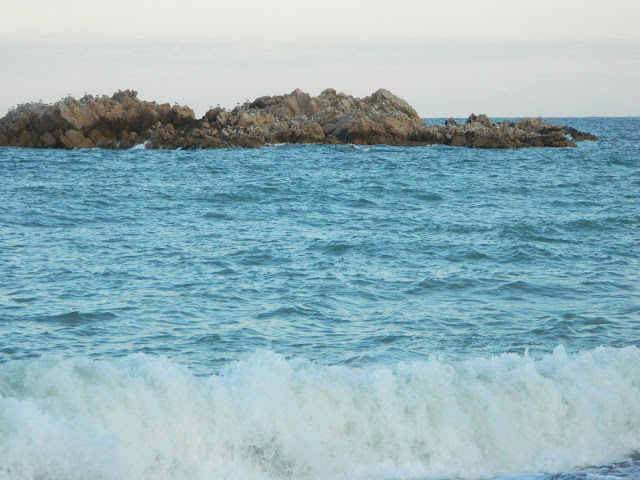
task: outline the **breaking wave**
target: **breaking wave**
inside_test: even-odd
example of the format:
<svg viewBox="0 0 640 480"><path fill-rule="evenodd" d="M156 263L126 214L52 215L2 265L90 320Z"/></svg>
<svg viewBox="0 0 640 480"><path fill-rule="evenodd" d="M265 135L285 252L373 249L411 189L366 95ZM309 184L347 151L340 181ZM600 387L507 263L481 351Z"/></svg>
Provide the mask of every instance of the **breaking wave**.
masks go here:
<svg viewBox="0 0 640 480"><path fill-rule="evenodd" d="M166 359L137 355L111 361L49 357L5 363L0 372L0 475L2 479L188 479L221 478L248 479L305 478L315 479L460 478L483 478L520 472L555 472L579 466L620 460L640 447L640 350L632 346L620 349L604 347L570 356L559 346L551 354L538 359L514 354L456 362L435 358L420 362L355 369L290 360L269 351L257 352L243 362L230 364L218 374L203 378Z"/></svg>

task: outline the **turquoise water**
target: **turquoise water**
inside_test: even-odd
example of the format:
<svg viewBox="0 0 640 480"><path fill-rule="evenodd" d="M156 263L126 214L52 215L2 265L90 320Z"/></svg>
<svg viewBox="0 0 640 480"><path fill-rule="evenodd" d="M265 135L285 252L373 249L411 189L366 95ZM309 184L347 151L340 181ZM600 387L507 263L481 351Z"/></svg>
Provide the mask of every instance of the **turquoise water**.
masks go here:
<svg viewBox="0 0 640 480"><path fill-rule="evenodd" d="M0 148L0 453L0 478L21 478L278 478L483 479L515 474L515 479L638 478L640 472L640 355L640 118L628 119L565 119L561 122L598 135L601 141L580 143L578 148L489 151L436 147L278 145L256 150L156 151L68 151Z"/></svg>

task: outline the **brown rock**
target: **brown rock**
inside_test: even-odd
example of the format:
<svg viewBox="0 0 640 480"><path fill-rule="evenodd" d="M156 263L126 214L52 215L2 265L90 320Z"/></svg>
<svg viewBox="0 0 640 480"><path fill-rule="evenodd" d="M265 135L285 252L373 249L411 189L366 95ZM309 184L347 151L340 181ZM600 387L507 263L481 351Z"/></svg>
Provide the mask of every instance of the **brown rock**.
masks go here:
<svg viewBox="0 0 640 480"><path fill-rule="evenodd" d="M297 88L289 94L263 97L236 107L230 112L217 108L209 110L200 121L189 107L141 101L133 90L118 91L112 97L87 95L78 100L67 98L51 106L39 103L20 105L0 120L0 145L76 148L129 148L144 142L148 148L204 148L255 147L274 142L313 143L342 143L405 145L444 144L481 148L517 148L527 146L574 146L573 140L592 139L596 137L565 126L546 123L541 119L522 119L518 122L495 125L484 115L471 115L464 124L458 126L452 118L443 125L424 125L418 114L410 105L387 90L381 89L362 99L328 88L315 98Z"/></svg>
<svg viewBox="0 0 640 480"><path fill-rule="evenodd" d="M81 145L84 145L86 138L79 132L72 129L68 129L64 134L59 137L60 142L63 144L66 149L82 148Z"/></svg>
<svg viewBox="0 0 640 480"><path fill-rule="evenodd" d="M203 118L211 124L215 123L219 115L223 110L222 108L218 107L211 109L206 112Z"/></svg>
<svg viewBox="0 0 640 480"><path fill-rule="evenodd" d="M491 121L488 119L487 115L483 114L481 114L477 116L476 115L472 113L468 118L466 122L466 124L478 123L483 126L487 127L491 127L492 125Z"/></svg>
<svg viewBox="0 0 640 480"><path fill-rule="evenodd" d="M182 128L194 125L195 123L195 113L191 108L174 105L169 112L164 121L171 124L177 128Z"/></svg>
<svg viewBox="0 0 640 480"><path fill-rule="evenodd" d="M44 147L45 148L53 148L56 144L57 143L56 139L51 133L47 132L45 132L40 138L40 146Z"/></svg>
<svg viewBox="0 0 640 480"><path fill-rule="evenodd" d="M128 149L140 144L144 142L144 139L138 135L134 132L128 132L120 137L119 148L124 149Z"/></svg>
<svg viewBox="0 0 640 480"><path fill-rule="evenodd" d="M23 147L32 148L36 147L38 142L39 138L37 134L31 131L23 130L18 137L16 141L15 146L19 147Z"/></svg>
<svg viewBox="0 0 640 480"><path fill-rule="evenodd" d="M119 144L116 140L112 139L105 139L107 140L102 140L98 142L96 142L95 147L98 148L112 150L116 150L119 148Z"/></svg>
<svg viewBox="0 0 640 480"><path fill-rule="evenodd" d="M574 128L566 126L562 126L562 132L566 134L571 136L574 140L578 141L582 141L586 140L591 141L595 141L599 139L595 135L579 131Z"/></svg>
<svg viewBox="0 0 640 480"><path fill-rule="evenodd" d="M542 135L541 138L543 145L549 147L576 147L577 145L572 141L567 139L563 133L559 132L555 132L547 135Z"/></svg>
<svg viewBox="0 0 640 480"><path fill-rule="evenodd" d="M242 128L246 129L255 124L254 123L255 115L251 115L245 111L241 111L238 115L234 122L233 122L237 128Z"/></svg>
<svg viewBox="0 0 640 480"><path fill-rule="evenodd" d="M106 136L98 129L94 128L95 129L92 129L88 136L89 140L90 139L96 144L105 140L107 140Z"/></svg>
<svg viewBox="0 0 640 480"><path fill-rule="evenodd" d="M334 136L345 143L374 144L384 143L393 145L406 143L415 130L422 125L422 121L416 112L404 101L393 95L388 90L380 89L372 95L361 100L341 94L336 94L326 91L321 97L325 107L314 114L313 119L322 125L324 132L326 136Z"/></svg>
<svg viewBox="0 0 640 480"><path fill-rule="evenodd" d="M71 98L68 98L63 101L57 103L53 106L57 109L61 119L68 123L72 128L78 131L88 131L95 125L99 117L85 105Z"/></svg>

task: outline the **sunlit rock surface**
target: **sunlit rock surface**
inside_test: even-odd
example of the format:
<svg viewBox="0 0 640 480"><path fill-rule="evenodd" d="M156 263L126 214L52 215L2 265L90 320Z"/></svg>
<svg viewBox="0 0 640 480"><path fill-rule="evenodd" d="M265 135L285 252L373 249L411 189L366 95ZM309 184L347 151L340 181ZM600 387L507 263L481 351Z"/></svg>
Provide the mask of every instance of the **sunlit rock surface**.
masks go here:
<svg viewBox="0 0 640 480"><path fill-rule="evenodd" d="M40 103L23 104L10 111L0 121L0 146L40 148L95 148L124 149L143 144L148 148L227 148L236 147L255 148L274 143L320 143L408 145L423 145L442 144L453 146L485 148L560 147L576 146L575 141L598 139L594 136L563 125L550 124L541 119L524 118L516 122L492 123L486 115L471 114L465 123L459 125L453 118L440 125L425 125L415 110L406 102L383 88L362 99L327 89L315 98L298 89L287 95L264 96L229 111L218 107L210 110L199 120L189 107L138 100L136 92L131 90L119 91L110 97L86 95L78 100L68 97L51 105Z"/></svg>

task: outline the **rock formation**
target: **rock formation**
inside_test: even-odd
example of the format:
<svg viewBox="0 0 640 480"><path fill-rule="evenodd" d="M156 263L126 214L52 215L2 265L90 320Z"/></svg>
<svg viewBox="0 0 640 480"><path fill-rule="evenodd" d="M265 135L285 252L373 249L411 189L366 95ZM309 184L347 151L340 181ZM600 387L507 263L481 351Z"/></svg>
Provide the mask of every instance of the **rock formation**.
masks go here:
<svg viewBox="0 0 640 480"><path fill-rule="evenodd" d="M120 91L111 96L96 97L87 95L78 100L68 97L52 105L37 103L24 104L10 111L0 121L0 146L43 148L97 148L124 149L143 144L148 148L187 149L202 148L257 147L274 143L329 143L412 145L440 144L480 148L562 147L575 146L575 141L598 139L594 136L566 126L546 123L540 118L494 124L484 115L471 115L461 126L452 118L440 125L425 125L411 105L382 88L363 100L328 88L315 98L297 89L288 95L261 97L229 111L218 107L210 110L200 119L187 107L138 100L136 91Z"/></svg>

